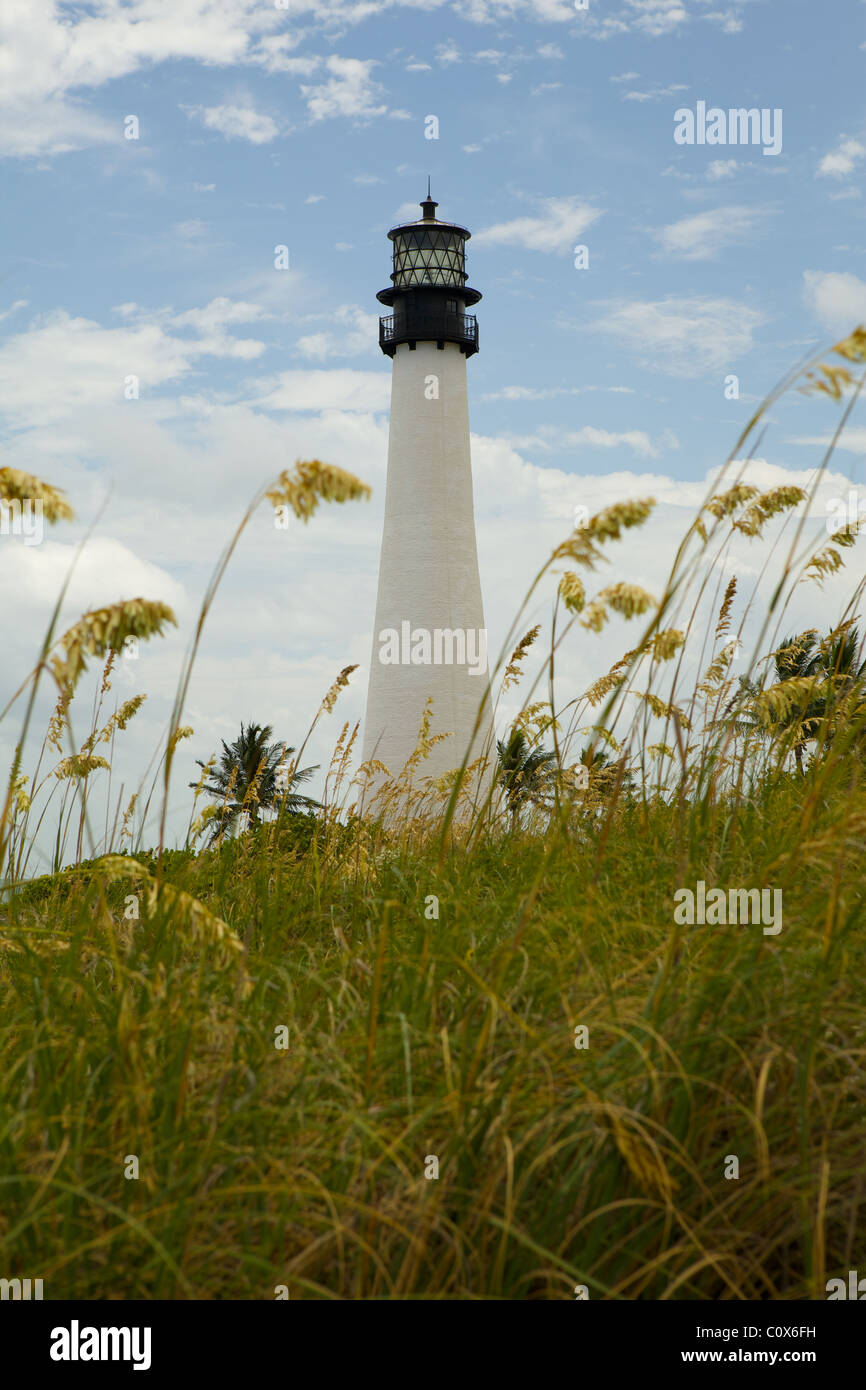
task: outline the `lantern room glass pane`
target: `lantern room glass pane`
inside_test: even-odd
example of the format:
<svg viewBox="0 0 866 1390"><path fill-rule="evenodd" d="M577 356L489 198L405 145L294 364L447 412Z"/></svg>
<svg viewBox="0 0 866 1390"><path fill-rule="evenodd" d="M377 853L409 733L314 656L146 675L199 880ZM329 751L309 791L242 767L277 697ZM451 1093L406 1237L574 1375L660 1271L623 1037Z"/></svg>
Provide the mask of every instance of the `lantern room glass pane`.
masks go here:
<svg viewBox="0 0 866 1390"><path fill-rule="evenodd" d="M411 285L440 285L461 287L465 281L464 258L464 242L462 236L442 229L418 227L394 237L394 283L401 287Z"/></svg>

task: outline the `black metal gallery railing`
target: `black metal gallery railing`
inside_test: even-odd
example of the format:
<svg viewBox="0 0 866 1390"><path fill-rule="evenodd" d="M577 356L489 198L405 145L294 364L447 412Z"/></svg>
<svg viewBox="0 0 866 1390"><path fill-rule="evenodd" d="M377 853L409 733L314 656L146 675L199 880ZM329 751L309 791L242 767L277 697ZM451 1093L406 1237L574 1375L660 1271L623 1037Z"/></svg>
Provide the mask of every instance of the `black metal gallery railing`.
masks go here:
<svg viewBox="0 0 866 1390"><path fill-rule="evenodd" d="M408 314L400 319L394 315L379 318L379 345L388 355L392 355L397 344L401 342L422 341L444 341L455 342L463 346L468 355L478 350L478 326L476 316L443 312L436 314Z"/></svg>

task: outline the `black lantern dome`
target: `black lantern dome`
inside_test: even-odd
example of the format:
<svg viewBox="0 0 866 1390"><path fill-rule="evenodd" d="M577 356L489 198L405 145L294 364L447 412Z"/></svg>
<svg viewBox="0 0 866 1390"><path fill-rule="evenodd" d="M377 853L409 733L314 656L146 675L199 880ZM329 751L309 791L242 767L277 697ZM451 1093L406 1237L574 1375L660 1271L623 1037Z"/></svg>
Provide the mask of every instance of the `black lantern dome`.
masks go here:
<svg viewBox="0 0 866 1390"><path fill-rule="evenodd" d="M421 219L394 227L387 234L393 245L392 285L377 294L378 301L394 310L391 316L380 319L379 343L384 353L393 357L397 344L406 342L413 350L417 341L435 341L440 349L447 342L456 342L467 356L478 351L478 328L475 316L466 314L465 309L475 305L483 296L466 284L465 245L471 234L465 227L437 219L435 211L438 205L431 197L428 181L428 196L420 204L423 215Z"/></svg>

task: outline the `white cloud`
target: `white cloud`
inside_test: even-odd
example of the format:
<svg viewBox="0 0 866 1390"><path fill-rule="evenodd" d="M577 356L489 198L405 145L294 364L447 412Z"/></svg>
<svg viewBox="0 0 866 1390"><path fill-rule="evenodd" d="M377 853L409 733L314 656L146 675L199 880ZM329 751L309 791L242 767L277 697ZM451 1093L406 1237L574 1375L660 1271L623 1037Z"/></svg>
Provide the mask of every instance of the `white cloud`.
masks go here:
<svg viewBox="0 0 866 1390"><path fill-rule="evenodd" d="M736 11L730 9L725 11L712 11L703 16L708 21L718 24L723 32L733 34L741 32L744 24Z"/></svg>
<svg viewBox="0 0 866 1390"><path fill-rule="evenodd" d="M394 225L407 221L412 221L420 219L421 215L420 202L415 202L407 201L399 205L394 214Z"/></svg>
<svg viewBox="0 0 866 1390"><path fill-rule="evenodd" d="M295 346L304 357L320 360L357 355L378 350L378 315L366 312L358 306L343 305L327 315L328 322L342 326L336 331L328 329L300 338Z"/></svg>
<svg viewBox="0 0 866 1390"><path fill-rule="evenodd" d="M484 229L474 235L475 242L482 245L509 245L555 254L566 254L572 250L575 238L581 235L602 216L602 212L577 197L549 198L545 202L545 215L541 217L523 217Z"/></svg>
<svg viewBox="0 0 866 1390"><path fill-rule="evenodd" d="M229 139L242 139L254 144L262 144L271 142L280 133L277 124L271 117L260 113L250 106L224 105L212 107L195 107L187 109L187 114L201 121L205 128L219 132Z"/></svg>
<svg viewBox="0 0 866 1390"><path fill-rule="evenodd" d="M305 205L312 205L324 200L325 195L311 194L304 199Z"/></svg>
<svg viewBox="0 0 866 1390"><path fill-rule="evenodd" d="M183 586L161 567L143 560L124 543L105 535L93 536L76 559L76 545L46 538L39 546L0 547L0 594L6 591L6 602L11 602L16 589L27 593L29 601L49 605L54 602L75 562L65 601L65 611L75 615L90 608L142 596L167 603L180 612L187 606Z"/></svg>
<svg viewBox="0 0 866 1390"><path fill-rule="evenodd" d="M10 317L20 309L28 305L28 301L24 299L20 299L13 302L9 308L0 313L0 322Z"/></svg>
<svg viewBox="0 0 866 1390"><path fill-rule="evenodd" d="M66 153L100 143L107 144L118 142L123 138L121 122L112 122L72 102L49 98L13 105L8 93L0 93L0 155L25 158ZM0 75L4 67L0 56Z"/></svg>
<svg viewBox="0 0 866 1390"><path fill-rule="evenodd" d="M567 387L534 388L516 385L510 385L493 392L485 393L481 398L484 402L499 400L521 401L526 400L541 400L568 395L578 395L588 392L606 392L635 395L633 388L622 386L602 386L590 385Z"/></svg>
<svg viewBox="0 0 866 1390"><path fill-rule="evenodd" d="M697 296L687 297L672 296L660 301L611 301L602 315L592 326L617 338L632 351L644 367L657 369L679 377L696 377L722 369L751 350L753 331L766 320L760 311L729 299Z"/></svg>
<svg viewBox="0 0 866 1390"><path fill-rule="evenodd" d="M673 31L688 21L689 16L684 3L679 0L627 0L628 7L631 12L630 16L633 27L646 32L652 36L659 36Z"/></svg>
<svg viewBox="0 0 866 1390"><path fill-rule="evenodd" d="M587 425L576 431L561 429L551 426L543 426L534 434L527 436L501 435L505 440L516 448L546 452L585 448L607 450L626 446L639 456L655 458L659 456L659 449L644 430L616 432Z"/></svg>
<svg viewBox="0 0 866 1390"><path fill-rule="evenodd" d="M170 321L176 327L189 327L206 336L221 335L227 325L231 324L252 322L267 317L261 306L254 303L231 300L225 297L217 297L205 306L181 312L173 316Z"/></svg>
<svg viewBox="0 0 866 1390"><path fill-rule="evenodd" d="M688 261L710 260L727 247L745 242L760 225L766 214L761 208L741 206L728 206L709 210L680 220L653 233L666 253Z"/></svg>
<svg viewBox="0 0 866 1390"><path fill-rule="evenodd" d="M866 427L845 427L835 444L835 449L862 455L866 454ZM800 436L789 438L786 442L802 446L816 446L826 450L834 441L834 435L829 434L814 436Z"/></svg>
<svg viewBox="0 0 866 1390"><path fill-rule="evenodd" d="M207 231L207 224L198 219L190 219L172 225L172 230L181 240L190 241L196 241L204 237Z"/></svg>
<svg viewBox="0 0 866 1390"><path fill-rule="evenodd" d="M107 328L90 320L59 311L38 317L28 330L7 338L0 347L0 396L3 411L14 425L23 426L36 419L46 422L63 419L73 408L117 404L134 411L138 402L123 400L126 377L137 376L142 397L167 383L180 380L191 371L197 358L205 355L250 361L261 355L265 346L261 341L231 337L224 325L259 317L257 306L233 305L229 300L216 300L204 309L188 311L175 317L138 315L138 322ZM168 331L171 326L197 331L198 337L179 337ZM123 318L135 317L135 306L123 306Z"/></svg>
<svg viewBox="0 0 866 1390"><path fill-rule="evenodd" d="M719 181L734 176L735 172L738 167L738 161L733 158L728 159L719 159L711 161L706 170L706 176L709 181Z"/></svg>
<svg viewBox="0 0 866 1390"><path fill-rule="evenodd" d="M306 99L311 118L315 121L336 117L367 118L385 114L388 106L374 104L381 90L380 85L371 78L371 69L378 64L376 60L363 60L333 56L327 59L326 68L331 75L326 83L316 86L302 86L301 90Z"/></svg>
<svg viewBox="0 0 866 1390"><path fill-rule="evenodd" d="M453 41L449 41L436 45L436 57L440 64L444 66L452 65L461 61L460 51Z"/></svg>
<svg viewBox="0 0 866 1390"><path fill-rule="evenodd" d="M850 138L843 138L836 150L825 155L820 162L817 171L817 176L828 176L836 178L844 178L851 174L857 165L866 155L866 147L856 139Z"/></svg>
<svg viewBox="0 0 866 1390"><path fill-rule="evenodd" d="M256 51L256 40L283 23L278 10L246 0L225 0L216 7L211 0L187 0L175 6L154 5L151 0L132 0L122 7L112 4L74 8L53 3L32 4L32 0L4 0L0 16L0 137L3 153L21 156L62 153L96 143L123 140L122 114L144 114L123 112L110 121L83 106L79 94L163 61L186 59L208 64L265 63L266 55Z"/></svg>
<svg viewBox="0 0 866 1390"><path fill-rule="evenodd" d="M687 84L672 84L665 87L655 87L648 91L641 91L633 90L626 93L621 98L625 101L630 101L642 103L659 100L676 94L680 92L688 90Z"/></svg>
<svg viewBox="0 0 866 1390"><path fill-rule="evenodd" d="M844 272L826 272L804 271L804 298L808 307L816 316L824 327L831 332L850 332L859 323L866 321L866 283L853 274Z"/></svg>
<svg viewBox="0 0 866 1390"><path fill-rule="evenodd" d="M391 380L389 372L363 372L343 368L317 371L286 371L264 384L264 393L253 402L259 408L300 412L313 412L327 410L373 413L389 409Z"/></svg>
<svg viewBox="0 0 866 1390"><path fill-rule="evenodd" d="M258 63L269 73L280 73L292 76L311 76L321 64L322 58L316 55L290 56L292 52L302 41L305 35L303 30L299 29L296 33L285 33L267 36L260 39L253 52L254 60ZM296 2L293 7L297 10Z"/></svg>

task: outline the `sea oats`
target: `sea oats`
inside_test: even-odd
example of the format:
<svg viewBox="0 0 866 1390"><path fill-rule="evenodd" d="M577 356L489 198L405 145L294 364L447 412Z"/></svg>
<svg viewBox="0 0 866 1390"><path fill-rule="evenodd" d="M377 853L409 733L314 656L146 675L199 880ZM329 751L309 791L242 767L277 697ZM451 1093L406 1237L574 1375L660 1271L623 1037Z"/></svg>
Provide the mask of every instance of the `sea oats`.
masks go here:
<svg viewBox="0 0 866 1390"><path fill-rule="evenodd" d="M684 728L689 729L690 723L686 716L676 705L667 703L652 692L631 691L635 696L645 702L649 707L654 715L659 718L665 718L676 717Z"/></svg>
<svg viewBox="0 0 866 1390"><path fill-rule="evenodd" d="M521 729L526 734L531 748L541 742L546 732L551 728L560 729L559 721L553 718L549 701L539 701L529 705L516 716L512 727Z"/></svg>
<svg viewBox="0 0 866 1390"><path fill-rule="evenodd" d="M29 810L31 803L31 799L26 790L30 778L19 773L13 779L9 791L10 798L15 802L17 811L22 812Z"/></svg>
<svg viewBox="0 0 866 1390"><path fill-rule="evenodd" d="M830 538L830 544L845 547L850 547L854 545L861 528L866 524L863 520L858 520L832 534Z"/></svg>
<svg viewBox="0 0 866 1390"><path fill-rule="evenodd" d="M56 706L50 718L45 742L59 753L63 753L62 739L63 731L67 724L68 707L73 693L70 689L61 689Z"/></svg>
<svg viewBox="0 0 866 1390"><path fill-rule="evenodd" d="M569 571L561 577L559 585L559 593L565 606L569 611L578 613L584 608L586 600L585 588L581 579L575 572Z"/></svg>
<svg viewBox="0 0 866 1390"><path fill-rule="evenodd" d="M782 512L788 510L806 500L807 494L801 487L778 487L758 496L731 525L751 538L761 535L763 526L768 520Z"/></svg>
<svg viewBox="0 0 866 1390"><path fill-rule="evenodd" d="M103 757L85 753L72 755L62 760L54 770L54 776L60 780L86 778L94 771L100 769L109 769L110 765Z"/></svg>
<svg viewBox="0 0 866 1390"><path fill-rule="evenodd" d="M168 745L169 752L173 752L179 742L193 736L195 731L192 726L178 726L171 735Z"/></svg>
<svg viewBox="0 0 866 1390"><path fill-rule="evenodd" d="M849 337L834 345L832 350L837 354L851 361L866 362L866 329L862 325L857 327Z"/></svg>
<svg viewBox="0 0 866 1390"><path fill-rule="evenodd" d="M759 493L759 489L751 485L737 483L723 493L713 496L703 510L707 511L717 519L732 515L739 507L757 497Z"/></svg>
<svg viewBox="0 0 866 1390"><path fill-rule="evenodd" d="M621 752L621 745L611 732L603 726L599 725L591 725L585 727L580 730L581 734L591 734L601 739L605 746L610 747L616 752Z"/></svg>
<svg viewBox="0 0 866 1390"><path fill-rule="evenodd" d="M164 908L170 912L174 928L183 940L184 934L194 943L200 943L216 948L216 959L224 966L237 962L244 952L243 944L231 927L191 894L165 881L157 882L139 861L126 855L105 855L91 866L91 874L109 883L119 879L142 884L148 913Z"/></svg>
<svg viewBox="0 0 866 1390"><path fill-rule="evenodd" d="M375 774L381 775L389 779L392 775L389 768L383 763L375 758L371 758L360 765L357 776L353 780L357 782L370 775Z"/></svg>
<svg viewBox="0 0 866 1390"><path fill-rule="evenodd" d="M138 797L138 793L133 793L125 811L123 815L120 836L121 843L126 838L132 839L132 832L129 828L129 823L134 813Z"/></svg>
<svg viewBox="0 0 866 1390"><path fill-rule="evenodd" d="M321 704L320 711L331 712L335 706L340 690L347 687L349 683L348 677L359 667L355 663L342 669L335 681L326 694Z"/></svg>
<svg viewBox="0 0 866 1390"><path fill-rule="evenodd" d="M613 505L601 511L590 519L584 528L591 537L602 541L609 540L620 540L621 529L627 529L644 524L657 502L654 498L631 500Z"/></svg>
<svg viewBox="0 0 866 1390"><path fill-rule="evenodd" d="M650 756L654 761L658 761L663 757L667 757L673 759L675 755L674 751L664 743L649 744L646 749Z"/></svg>
<svg viewBox="0 0 866 1390"><path fill-rule="evenodd" d="M98 742L109 742L116 729L125 730L129 722L137 712L146 699L146 695L138 695L125 702L109 719L98 738Z"/></svg>
<svg viewBox="0 0 866 1390"><path fill-rule="evenodd" d="M11 501L41 501L43 518L51 524L61 520L73 520L75 515L62 490L55 488L36 477L25 472L9 467L0 467L0 499Z"/></svg>
<svg viewBox="0 0 866 1390"><path fill-rule="evenodd" d="M684 645L685 639L683 632L675 629L667 629L654 634L651 640L654 661L666 661L671 659L680 648Z"/></svg>
<svg viewBox="0 0 866 1390"><path fill-rule="evenodd" d="M700 693L708 696L716 694L738 649L737 639L733 639L724 646L708 667L697 689Z"/></svg>
<svg viewBox="0 0 866 1390"><path fill-rule="evenodd" d="M600 633L609 615L604 602L597 598L590 603L584 610L581 624L584 628Z"/></svg>
<svg viewBox="0 0 866 1390"><path fill-rule="evenodd" d="M826 577L835 573L844 567L844 561L839 551L832 546L829 545L812 557L805 569L803 580L813 580L820 585Z"/></svg>
<svg viewBox="0 0 866 1390"><path fill-rule="evenodd" d="M61 637L56 645L63 648L63 654L51 657L51 668L61 691L74 691L78 681L87 668L86 656L102 657L109 651L120 652L128 636L143 639L162 634L165 623L176 624L176 619L171 609L163 603L137 598L86 613Z"/></svg>
<svg viewBox="0 0 866 1390"><path fill-rule="evenodd" d="M716 638L723 636L730 628L730 616L738 582L736 574L729 581L725 591L717 622L715 633Z"/></svg>
<svg viewBox="0 0 866 1390"><path fill-rule="evenodd" d="M628 619L636 616L640 616L650 608L657 606L657 602L653 596L635 584L618 583L601 591L599 597L603 597L612 609Z"/></svg>
<svg viewBox="0 0 866 1390"><path fill-rule="evenodd" d="M616 674L612 671L596 680L585 693L585 697L594 708L607 694L621 685L627 677L623 674Z"/></svg>
<svg viewBox="0 0 866 1390"><path fill-rule="evenodd" d="M798 389L804 394L822 393L834 400L841 400L845 389L851 388L854 384L854 378L848 369L840 367L834 367L824 363L819 363L817 370L820 376L816 372L810 371L805 372L806 384Z"/></svg>
<svg viewBox="0 0 866 1390"><path fill-rule="evenodd" d="M536 639L541 629L540 625L536 625L527 632L517 645L512 653L503 675L501 691L505 691L518 682L523 673L521 664L528 650Z"/></svg>
<svg viewBox="0 0 866 1390"><path fill-rule="evenodd" d="M581 625L599 633L608 617L607 606L627 619L642 615L651 607L657 606L657 602L649 593L638 586L620 582L601 590L594 600L585 608Z"/></svg>
<svg viewBox="0 0 866 1390"><path fill-rule="evenodd" d="M571 536L554 550L551 561L570 560L592 570L598 562L607 560L596 543L620 539L622 530L641 525L646 521L656 503L654 497L617 503L597 513L586 524L575 529Z"/></svg>
<svg viewBox="0 0 866 1390"><path fill-rule="evenodd" d="M284 470L273 485L265 494L274 507L289 506L302 522L306 523L314 513L320 501L343 503L352 500L368 499L371 495L371 489L354 475L344 470L317 460L307 461L297 461L293 471Z"/></svg>

